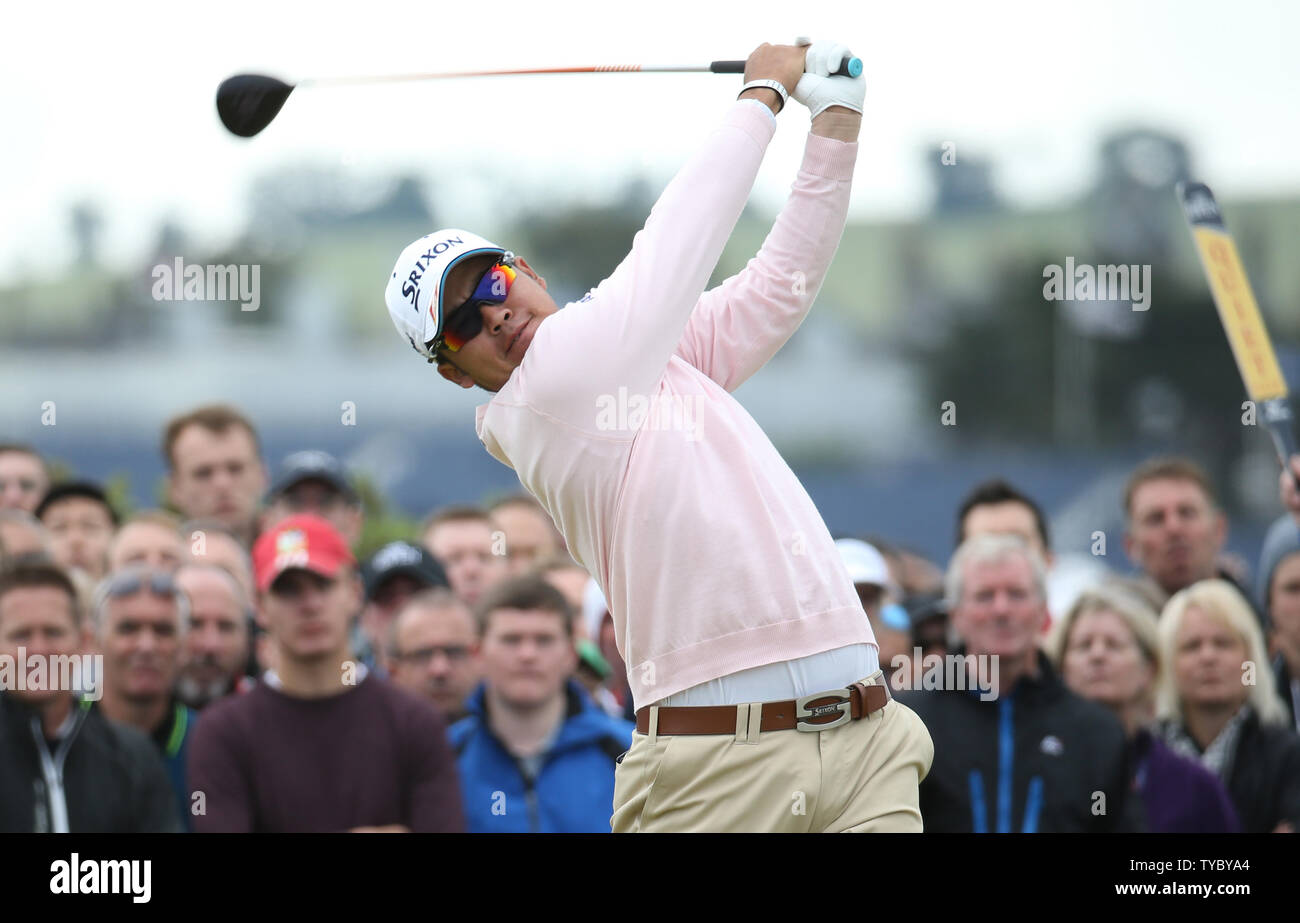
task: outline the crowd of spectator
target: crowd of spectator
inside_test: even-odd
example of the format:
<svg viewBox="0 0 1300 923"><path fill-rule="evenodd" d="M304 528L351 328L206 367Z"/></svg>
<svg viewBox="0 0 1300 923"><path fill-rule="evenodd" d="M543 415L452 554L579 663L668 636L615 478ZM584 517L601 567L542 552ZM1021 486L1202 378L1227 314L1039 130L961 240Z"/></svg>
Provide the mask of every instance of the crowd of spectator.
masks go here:
<svg viewBox="0 0 1300 923"><path fill-rule="evenodd" d="M337 458L317 450L296 451L270 470L253 423L232 407L212 405L176 417L163 428L167 508L124 514L96 482L71 479L54 483L36 447L0 443L0 831L609 831L615 766L632 739L632 698L603 595L539 503L526 494L433 510L412 533L357 559L366 522L361 495ZM1254 582L1223 554L1229 524L1207 475L1190 459L1158 457L1134 470L1122 495L1128 573L1096 560L1083 581L1054 558L1046 516L1034 500L1002 480L974 485L954 516L955 552L945 568L875 534L845 536L835 542L875 636L890 686L926 723L934 742L934 763L920 790L926 831L1283 832L1300 826L1300 495L1285 473L1280 484L1284 507L1263 545Z"/></svg>

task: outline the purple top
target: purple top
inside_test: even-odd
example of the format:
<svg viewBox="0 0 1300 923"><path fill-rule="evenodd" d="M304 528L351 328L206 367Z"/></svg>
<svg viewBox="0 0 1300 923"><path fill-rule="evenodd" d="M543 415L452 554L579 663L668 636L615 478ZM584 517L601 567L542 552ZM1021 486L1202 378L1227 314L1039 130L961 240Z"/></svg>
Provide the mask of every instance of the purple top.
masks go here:
<svg viewBox="0 0 1300 923"><path fill-rule="evenodd" d="M443 719L433 706L371 673L351 690L325 698L301 700L259 682L249 693L229 697L206 708L196 730L189 758L189 788L192 793L203 792L205 813L194 816L195 832L293 832L342 831L361 826L403 825L416 832L460 832L464 827L456 763L447 740Z"/></svg>
<svg viewBox="0 0 1300 923"><path fill-rule="evenodd" d="M1140 730L1135 740L1135 766L1134 789L1138 791L1145 807L1148 831L1158 833L1240 833L1238 818L1226 790L1215 775L1199 764L1176 753L1146 730Z"/></svg>

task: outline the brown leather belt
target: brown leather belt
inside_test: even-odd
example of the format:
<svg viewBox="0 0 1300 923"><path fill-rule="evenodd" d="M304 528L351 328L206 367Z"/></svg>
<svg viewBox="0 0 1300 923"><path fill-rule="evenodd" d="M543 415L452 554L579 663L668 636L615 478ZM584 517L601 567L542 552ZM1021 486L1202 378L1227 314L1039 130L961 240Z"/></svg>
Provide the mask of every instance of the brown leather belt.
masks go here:
<svg viewBox="0 0 1300 923"><path fill-rule="evenodd" d="M801 731L818 732L860 719L881 710L891 700L888 687L882 677L881 683L870 685L858 681L845 688L818 693L792 700L762 703L760 732L797 729ZM738 713L739 706L715 706L658 707L657 735L731 735L737 733L738 721L744 720ZM647 706L636 711L636 731L642 734L649 734L651 707Z"/></svg>

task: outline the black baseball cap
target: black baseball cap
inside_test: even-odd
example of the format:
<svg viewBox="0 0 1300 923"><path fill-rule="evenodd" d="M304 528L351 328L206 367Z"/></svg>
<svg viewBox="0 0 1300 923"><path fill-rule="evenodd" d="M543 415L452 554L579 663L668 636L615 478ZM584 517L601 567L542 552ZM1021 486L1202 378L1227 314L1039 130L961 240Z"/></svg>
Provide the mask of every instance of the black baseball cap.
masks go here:
<svg viewBox="0 0 1300 923"><path fill-rule="evenodd" d="M353 487L349 484L342 464L331 454L318 450L303 450L291 454L282 461L268 493L268 500L273 500L297 484L309 480L319 480L331 486L350 502L357 502L359 498Z"/></svg>
<svg viewBox="0 0 1300 923"><path fill-rule="evenodd" d="M422 546L399 540L384 545L361 565L361 574L367 600L371 599L379 588L391 578L401 575L409 576L423 584L425 588L451 586L441 564Z"/></svg>
<svg viewBox="0 0 1300 923"><path fill-rule="evenodd" d="M909 596L903 601L903 605L906 610L914 628L932 619L938 619L947 620L950 615L949 605L943 593L922 593Z"/></svg>
<svg viewBox="0 0 1300 923"><path fill-rule="evenodd" d="M70 481L51 486L34 510L34 517L41 521L50 507L64 500L75 498L83 498L97 502L104 506L114 527L119 524L119 517L102 488L98 484L88 481Z"/></svg>

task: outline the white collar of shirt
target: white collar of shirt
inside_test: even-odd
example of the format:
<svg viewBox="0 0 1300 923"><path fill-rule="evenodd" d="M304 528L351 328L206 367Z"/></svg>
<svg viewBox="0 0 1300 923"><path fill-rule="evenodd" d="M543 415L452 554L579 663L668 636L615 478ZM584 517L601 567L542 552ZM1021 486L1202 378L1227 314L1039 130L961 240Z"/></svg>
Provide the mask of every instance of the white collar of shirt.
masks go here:
<svg viewBox="0 0 1300 923"><path fill-rule="evenodd" d="M276 672L271 669L267 669L262 675L262 681L272 688L279 690L283 689L282 681ZM354 685L359 684L365 679L369 672L369 670L363 662L357 661L355 663L356 668L355 681Z"/></svg>

